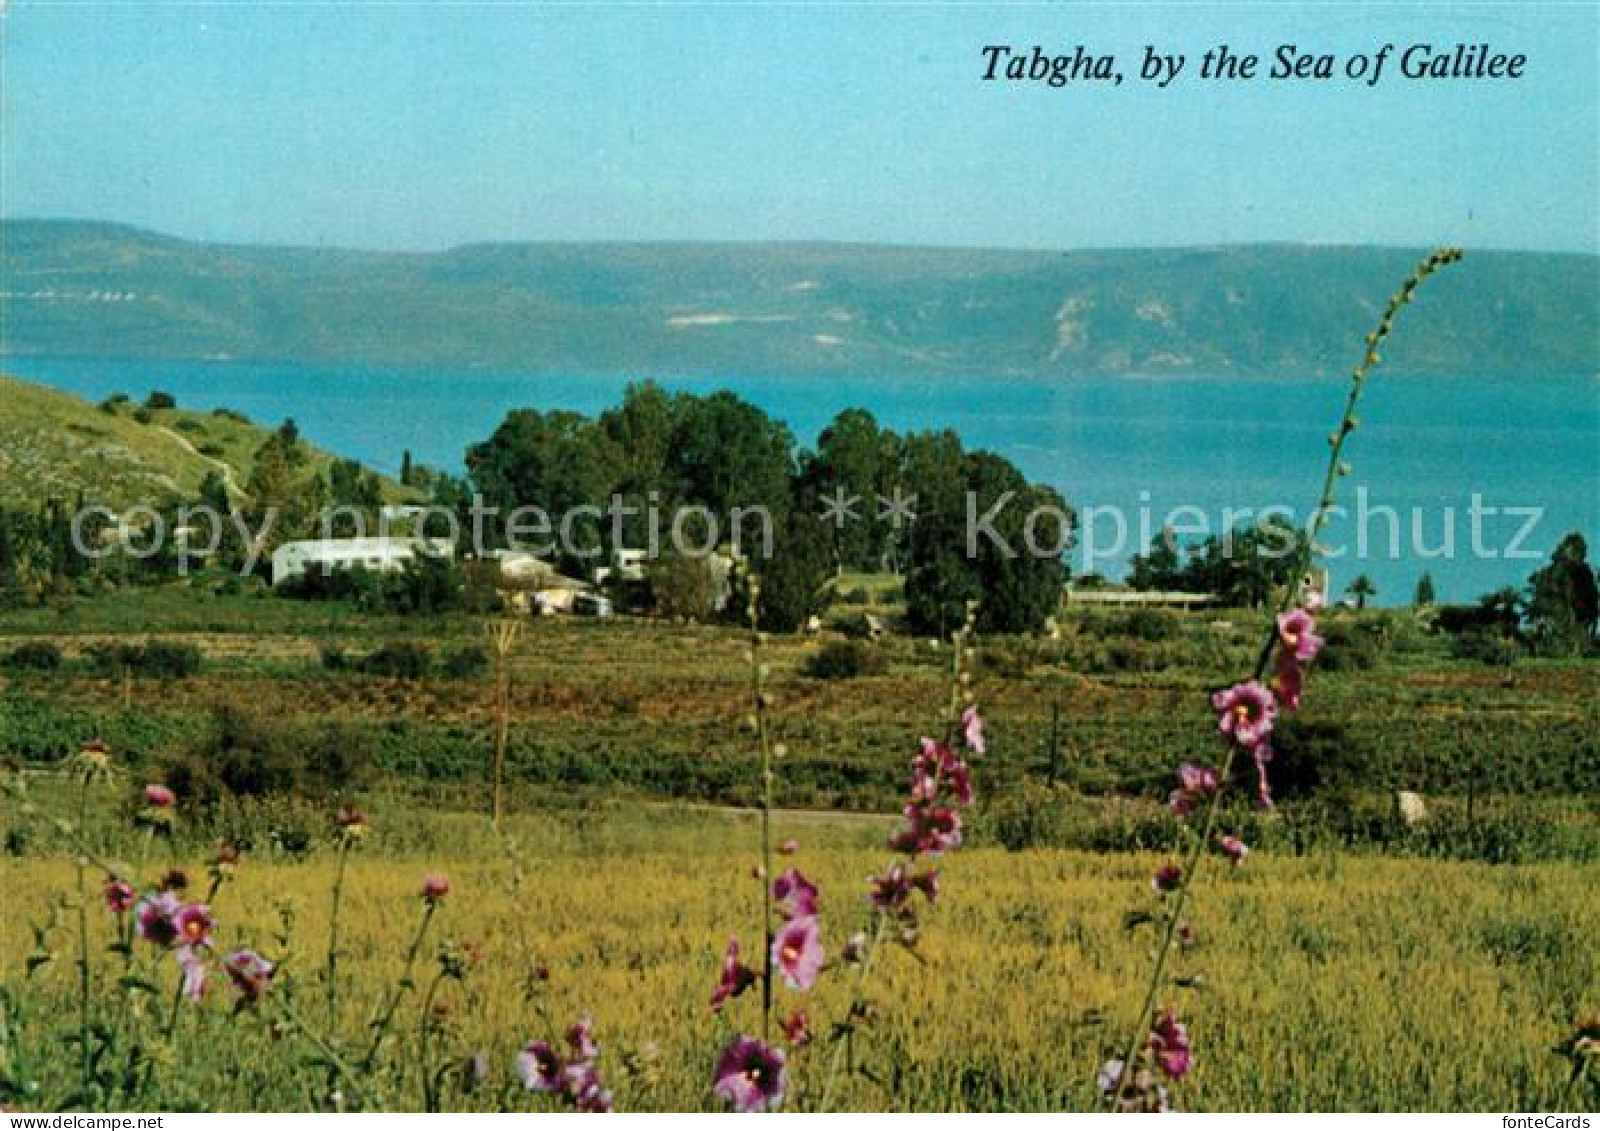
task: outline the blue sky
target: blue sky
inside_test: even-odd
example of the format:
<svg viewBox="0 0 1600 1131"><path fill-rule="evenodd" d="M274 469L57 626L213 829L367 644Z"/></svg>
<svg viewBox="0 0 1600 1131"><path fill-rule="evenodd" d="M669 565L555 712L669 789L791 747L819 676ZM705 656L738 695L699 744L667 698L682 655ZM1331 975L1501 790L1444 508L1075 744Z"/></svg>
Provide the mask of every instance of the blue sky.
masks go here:
<svg viewBox="0 0 1600 1131"><path fill-rule="evenodd" d="M12 3L0 16L0 214L117 219L195 238L423 249L487 239L808 239L1027 247L1131 246L1268 240L1600 250L1600 16L1595 5L1260 5L676 6L130 5L107 7ZM1513 82L1306 83L1201 84L1193 75L1201 51L1219 42L1268 55L1281 42L1342 55L1392 44L1482 42L1529 56L1526 78ZM1187 74L1170 88L1014 85L979 82L987 43L1111 52L1129 73L1146 43L1191 56Z"/></svg>

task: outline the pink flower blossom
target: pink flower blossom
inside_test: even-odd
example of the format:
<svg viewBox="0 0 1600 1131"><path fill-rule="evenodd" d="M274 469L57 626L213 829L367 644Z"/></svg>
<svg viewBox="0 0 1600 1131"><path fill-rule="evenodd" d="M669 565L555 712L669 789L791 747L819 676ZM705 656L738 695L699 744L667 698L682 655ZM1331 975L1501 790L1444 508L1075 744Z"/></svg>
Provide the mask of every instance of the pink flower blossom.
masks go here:
<svg viewBox="0 0 1600 1131"><path fill-rule="evenodd" d="M780 1026L790 1047L797 1049L809 1044L813 1036L809 1026L809 1022L805 1012L797 1010L781 1021Z"/></svg>
<svg viewBox="0 0 1600 1131"><path fill-rule="evenodd" d="M448 894L450 890L448 878L440 874L429 874L424 878L421 895L424 901L431 905L441 902Z"/></svg>
<svg viewBox="0 0 1600 1131"><path fill-rule="evenodd" d="M241 949L227 955L223 963L223 968L238 996L238 1003L241 1007L253 1005L262 998L276 970L276 966L253 950Z"/></svg>
<svg viewBox="0 0 1600 1131"><path fill-rule="evenodd" d="M176 797L173 791L164 785L158 784L149 784L144 787L143 795L146 804L154 808L161 809L169 808L175 805Z"/></svg>
<svg viewBox="0 0 1600 1131"><path fill-rule="evenodd" d="M1315 634L1316 623L1311 613L1304 609L1293 609L1277 617L1277 623L1279 639L1283 650L1299 663L1304 664L1315 659L1323 644L1323 638Z"/></svg>
<svg viewBox="0 0 1600 1131"><path fill-rule="evenodd" d="M1277 708L1272 692L1255 680L1249 680L1212 696L1212 704L1218 714L1220 731L1242 748L1251 749L1266 741L1272 730Z"/></svg>
<svg viewBox="0 0 1600 1131"><path fill-rule="evenodd" d="M1187 1074L1191 1065L1192 1053L1186 1026L1178 1021L1170 1007L1158 1015L1148 1038L1148 1045L1154 1054L1157 1062L1168 1077L1175 1080Z"/></svg>
<svg viewBox="0 0 1600 1131"><path fill-rule="evenodd" d="M781 1105L787 1089L786 1056L782 1049L771 1047L753 1037L739 1036L722 1053L715 1070L713 1092L741 1112L759 1112Z"/></svg>
<svg viewBox="0 0 1600 1131"><path fill-rule="evenodd" d="M1178 889L1182 880L1182 869L1177 863L1169 862L1159 867L1153 874L1151 880L1152 889L1158 894L1164 895Z"/></svg>
<svg viewBox="0 0 1600 1131"><path fill-rule="evenodd" d="M1302 667L1287 651L1280 651L1276 657L1273 690L1278 700L1286 711L1295 711L1300 708L1303 690L1304 674Z"/></svg>
<svg viewBox="0 0 1600 1131"><path fill-rule="evenodd" d="M814 917L800 917L790 921L774 935L771 956L772 962L790 988L800 991L809 990L815 983L823 965L824 954L818 925Z"/></svg>
<svg viewBox="0 0 1600 1131"><path fill-rule="evenodd" d="M1216 840L1219 849L1236 867L1242 864L1250 850L1246 844L1236 836L1228 835L1219 835Z"/></svg>
<svg viewBox="0 0 1600 1131"><path fill-rule="evenodd" d="M157 946L166 947L179 937L175 919L183 907L177 896L168 890L141 898L135 908L135 930L139 937Z"/></svg>
<svg viewBox="0 0 1600 1131"><path fill-rule="evenodd" d="M612 1094L604 1088L594 1065L586 1061L567 1065L563 1074L566 1093L575 1110L582 1113L610 1113L613 1109Z"/></svg>
<svg viewBox="0 0 1600 1131"><path fill-rule="evenodd" d="M791 838L783 841L779 844L777 850L780 855L791 856L799 852L800 848L800 844L798 840Z"/></svg>
<svg viewBox="0 0 1600 1131"><path fill-rule="evenodd" d="M517 1056L517 1072L525 1087L530 1091L553 1092L561 1090L564 1084L563 1074L564 1066L561 1059L547 1041L532 1041Z"/></svg>
<svg viewBox="0 0 1600 1131"><path fill-rule="evenodd" d="M132 886L123 881L112 879L107 882L104 893L106 903L109 910L118 915L124 914L131 910L136 901L136 893Z"/></svg>
<svg viewBox="0 0 1600 1131"><path fill-rule="evenodd" d="M986 754L986 741L984 735L984 724L976 706L968 706L961 715L961 728L963 740L966 746L975 753L981 755Z"/></svg>
<svg viewBox="0 0 1600 1131"><path fill-rule="evenodd" d="M960 816L952 809L942 806L912 803L907 805L903 810L907 825L890 837L889 844L890 849L912 855L924 854L939 855L960 845L962 838Z"/></svg>
<svg viewBox="0 0 1600 1131"><path fill-rule="evenodd" d="M1214 796L1220 790L1220 777L1214 768L1195 765L1187 762L1180 765L1178 772L1179 787L1169 795L1169 809L1179 817L1188 816L1204 800Z"/></svg>
<svg viewBox="0 0 1600 1131"><path fill-rule="evenodd" d="M788 918L797 918L817 915L819 888L795 868L790 868L773 881L772 894L781 913Z"/></svg>
<svg viewBox="0 0 1600 1131"><path fill-rule="evenodd" d="M206 983L207 971L203 951L196 947L182 946L175 952L177 961L182 971L181 993L191 1001L200 1001L203 995Z"/></svg>
<svg viewBox="0 0 1600 1131"><path fill-rule="evenodd" d="M924 737L919 752L912 761L913 775L910 800L914 804L931 804L937 800L941 783L947 785L956 801L963 805L971 804L973 798L970 769L965 761L946 745Z"/></svg>
<svg viewBox="0 0 1600 1131"><path fill-rule="evenodd" d="M593 1060L599 1053L598 1046L593 1037L593 1025L592 1018L584 1016L573 1023L567 1030L566 1038L576 1060L583 1061Z"/></svg>
<svg viewBox="0 0 1600 1131"><path fill-rule="evenodd" d="M714 1011L719 1010L729 1000L738 996L755 983L758 975L740 960L740 947L737 938L731 938L722 962L719 980L710 999L710 1008Z"/></svg>
<svg viewBox="0 0 1600 1131"><path fill-rule="evenodd" d="M207 906L202 904L190 904L182 907L173 918L172 922L179 940L186 947L203 947L209 945L215 924Z"/></svg>

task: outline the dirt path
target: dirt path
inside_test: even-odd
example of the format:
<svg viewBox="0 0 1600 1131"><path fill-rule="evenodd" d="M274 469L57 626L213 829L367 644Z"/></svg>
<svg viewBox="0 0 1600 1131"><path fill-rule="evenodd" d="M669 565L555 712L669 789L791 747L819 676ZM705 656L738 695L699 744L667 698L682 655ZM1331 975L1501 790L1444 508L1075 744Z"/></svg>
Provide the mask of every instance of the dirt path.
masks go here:
<svg viewBox="0 0 1600 1131"><path fill-rule="evenodd" d="M230 497L242 498L247 494L235 478L234 468L225 461L204 454L185 436L173 429L163 425L156 425L157 429L176 442L194 456L217 470L222 477Z"/></svg>

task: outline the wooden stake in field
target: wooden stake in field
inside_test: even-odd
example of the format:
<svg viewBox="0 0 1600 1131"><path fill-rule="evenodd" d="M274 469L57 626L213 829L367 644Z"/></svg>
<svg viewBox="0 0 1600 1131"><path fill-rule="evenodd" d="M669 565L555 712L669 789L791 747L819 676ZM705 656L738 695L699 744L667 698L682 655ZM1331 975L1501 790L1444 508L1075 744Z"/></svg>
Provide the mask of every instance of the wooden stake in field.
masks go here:
<svg viewBox="0 0 1600 1131"><path fill-rule="evenodd" d="M509 695L510 681L509 658L521 634L522 621L508 618L494 622L486 627L495 655L495 743L492 773L492 825L497 834L501 833L504 808L504 770L509 731Z"/></svg>

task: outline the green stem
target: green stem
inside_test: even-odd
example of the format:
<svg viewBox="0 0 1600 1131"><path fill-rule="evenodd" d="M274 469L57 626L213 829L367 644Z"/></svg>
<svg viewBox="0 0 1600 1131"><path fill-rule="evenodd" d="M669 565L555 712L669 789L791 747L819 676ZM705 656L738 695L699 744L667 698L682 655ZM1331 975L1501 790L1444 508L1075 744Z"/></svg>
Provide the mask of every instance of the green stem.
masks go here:
<svg viewBox="0 0 1600 1131"><path fill-rule="evenodd" d="M762 925L763 943L761 975L762 1001L762 1040L770 1040L774 974L771 952L774 940L772 887L774 860L771 825L772 821L774 772L767 714L767 700L762 662L762 644L758 615L759 586L752 577L749 609L752 702L761 759L762 787L761 828L761 866L759 880L762 892Z"/></svg>
<svg viewBox="0 0 1600 1131"><path fill-rule="evenodd" d="M1297 566L1275 611L1282 613L1293 603L1304 569L1315 558L1317 537L1325 524L1337 494L1337 482L1347 470L1341 461L1345 442L1358 425L1356 410L1369 373L1380 363L1378 348L1390 333L1399 310L1408 304L1417 287L1433 272L1461 258L1459 250L1446 248L1425 257L1390 300L1377 328L1367 336L1364 356L1352 373L1351 384L1337 429L1329 436L1330 452L1316 509L1312 515L1305 545L1297 556ZM1218 777L1220 784L1207 807L1200 835L1191 848L1182 872L1138 1015L1134 1019L1119 1076L1105 1100L1116 1111L1126 1083L1134 1071L1134 1057L1139 1053L1149 1030L1156 998L1160 991L1173 943L1204 856L1238 750L1231 742ZM1279 639L1274 615L1255 665L1252 679L1259 681L1265 674Z"/></svg>
<svg viewBox="0 0 1600 1131"><path fill-rule="evenodd" d="M326 964L326 988L328 1012L328 1022L331 1028L336 1028L338 1023L338 990L337 969L340 917L343 892L350 849L350 837L344 837L341 842L335 880L332 890L328 950Z"/></svg>
<svg viewBox="0 0 1600 1131"><path fill-rule="evenodd" d="M402 974L374 1023L374 1033L371 1044L360 1063L363 1074L371 1071L405 991L412 986L411 973L437 905L432 901L427 901L420 922L407 951Z"/></svg>
<svg viewBox="0 0 1600 1131"><path fill-rule="evenodd" d="M424 998L419 1030L419 1057L421 1065L425 1112L432 1113L438 1111L438 1099L430 1055L430 1040L433 1028L432 1009L439 988L447 975L442 969L431 982Z"/></svg>

